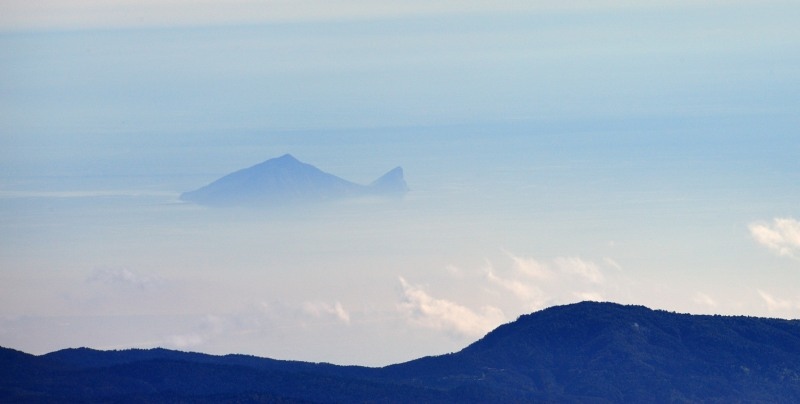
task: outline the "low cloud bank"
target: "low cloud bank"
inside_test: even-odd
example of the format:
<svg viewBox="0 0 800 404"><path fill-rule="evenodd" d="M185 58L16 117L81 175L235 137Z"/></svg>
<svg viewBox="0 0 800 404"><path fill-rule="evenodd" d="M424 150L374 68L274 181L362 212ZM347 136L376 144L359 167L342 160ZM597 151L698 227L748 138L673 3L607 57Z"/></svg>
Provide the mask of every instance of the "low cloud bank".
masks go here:
<svg viewBox="0 0 800 404"><path fill-rule="evenodd" d="M476 271L465 270L449 264L445 269L455 283L451 286L457 290L479 286L479 293L483 296L470 296L469 301L478 303L484 296L493 303L470 307L454 298L444 298L422 286L410 283L400 276L402 295L398 310L408 323L416 326L443 331L457 337L478 337L519 315L555 304L586 300L602 301L608 290L616 287L607 283L606 266L613 270L608 272L618 275L621 269L615 261L606 258L615 265L600 264L578 257L559 257L549 260L539 260L506 252L506 256L510 259L509 265L496 267L488 260L484 267ZM458 291L452 295L465 294Z"/></svg>
<svg viewBox="0 0 800 404"><path fill-rule="evenodd" d="M501 310L492 306L485 306L476 311L452 301L432 296L420 286L410 284L401 277L400 282L403 289L403 300L398 306L399 310L403 313L410 322L421 326L440 330L460 336L481 336L497 326L505 322L506 318Z"/></svg>
<svg viewBox="0 0 800 404"><path fill-rule="evenodd" d="M774 218L771 223L765 222L754 223L749 226L751 235L757 243L765 247L780 256L796 259L800 259L800 222L792 218Z"/></svg>

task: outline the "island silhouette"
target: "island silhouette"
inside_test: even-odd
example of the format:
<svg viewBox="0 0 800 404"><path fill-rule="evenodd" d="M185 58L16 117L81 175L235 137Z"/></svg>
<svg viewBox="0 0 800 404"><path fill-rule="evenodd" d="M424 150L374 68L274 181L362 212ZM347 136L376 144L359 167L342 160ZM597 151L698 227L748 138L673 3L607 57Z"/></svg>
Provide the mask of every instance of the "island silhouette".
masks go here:
<svg viewBox="0 0 800 404"><path fill-rule="evenodd" d="M391 170L368 185L357 184L321 170L314 166L300 161L290 154L286 154L280 157L270 159L256 165L226 175L201 188L183 193L179 198L184 201L209 206L239 206L264 207L303 204L311 204L365 197L398 198L406 194L409 190L404 178L403 169L399 166Z"/></svg>

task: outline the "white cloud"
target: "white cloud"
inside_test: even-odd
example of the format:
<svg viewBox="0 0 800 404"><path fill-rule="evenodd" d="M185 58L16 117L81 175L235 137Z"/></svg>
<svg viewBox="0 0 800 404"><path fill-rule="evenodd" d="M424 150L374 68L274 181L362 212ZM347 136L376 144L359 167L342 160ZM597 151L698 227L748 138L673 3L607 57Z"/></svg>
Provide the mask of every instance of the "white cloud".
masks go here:
<svg viewBox="0 0 800 404"><path fill-rule="evenodd" d="M494 270L490 266L487 270L486 275L489 281L502 287L511 292L520 299L528 301L534 299L538 293L536 289L530 284L520 280L503 278L495 274Z"/></svg>
<svg viewBox="0 0 800 404"><path fill-rule="evenodd" d="M486 291L493 292L495 297L505 301L507 305L514 304L506 311L515 313L521 310L536 310L550 305L569 303L579 300L605 301L607 293L616 290L620 287L619 282L606 282L606 272L616 280L622 280L623 276L620 264L610 258L603 258L602 265L577 257L557 257L551 260L541 260L529 257L519 256L504 250L506 256L511 260L510 268L496 268L489 262L485 268L483 274L488 282ZM516 299L516 301L509 301L506 296Z"/></svg>
<svg viewBox="0 0 800 404"><path fill-rule="evenodd" d="M516 256L508 252L505 253L512 259L514 269L530 277L544 280L551 279L555 276L546 264L532 258Z"/></svg>
<svg viewBox="0 0 800 404"><path fill-rule="evenodd" d="M218 336L223 335L235 327L236 320L230 316L225 316L209 314L204 316L202 320L194 330L186 333L172 335L167 337L165 343L170 346L180 349L192 348L201 346Z"/></svg>
<svg viewBox="0 0 800 404"><path fill-rule="evenodd" d="M567 304L582 301L608 301L620 296L621 290L630 283L625 276L620 264L608 257L597 262L578 257L558 257L546 260L517 255L506 250L502 250L507 259L503 265L496 265L489 260L482 267L469 269L446 266L443 271L459 275L449 277L450 284L437 284L438 287L448 287L452 293L447 298L443 298L418 285L409 284L405 279L400 278L404 298L397 306L408 321L421 326L463 336L480 336L503 323L506 319L558 304ZM479 302L470 307L461 304L462 301ZM480 304L484 305L479 309L475 308Z"/></svg>
<svg viewBox="0 0 800 404"><path fill-rule="evenodd" d="M771 224L767 223L754 223L749 226L750 233L757 242L771 250L780 256L800 259L800 222L792 218L774 218Z"/></svg>
<svg viewBox="0 0 800 404"><path fill-rule="evenodd" d="M463 276L463 270L460 268L454 265L447 265L445 269L450 275L455 277L459 277Z"/></svg>
<svg viewBox="0 0 800 404"><path fill-rule="evenodd" d="M308 314L314 317L319 318L327 316L332 316L344 323L349 324L350 322L350 316L349 312L345 310L340 302L337 301L333 304L322 302L305 302L303 305L303 311Z"/></svg>
<svg viewBox="0 0 800 404"><path fill-rule="evenodd" d="M170 335L164 338L164 344L180 349L192 348L199 349L217 344L221 341L252 335L260 335L264 336L282 334L287 330L296 329L314 329L320 326L326 327L344 324L350 324L351 319L350 314L339 301L332 303L317 301L310 301L297 305L289 305L279 302L268 303L264 302L252 303L232 312L207 314L198 319L193 327L182 332Z"/></svg>
<svg viewBox="0 0 800 404"><path fill-rule="evenodd" d="M168 345L179 349L186 349L196 347L201 345L205 343L207 339L206 336L196 333L187 333L189 334L175 335L167 337L166 342Z"/></svg>
<svg viewBox="0 0 800 404"><path fill-rule="evenodd" d="M567 275L575 275L588 281L594 283L602 283L604 280L604 276L599 266L593 262L582 259L578 257L558 257L552 260L551 264L533 258L517 256L509 252L506 252L513 262L513 268L517 271L529 277L542 281L554 281ZM611 258L605 257L603 260L607 265L617 270L621 270L622 266Z"/></svg>
<svg viewBox="0 0 800 404"><path fill-rule="evenodd" d="M103 268L94 270L87 279L88 282L96 283L100 283L108 285L145 291L155 289L163 285L163 280L156 276L149 276L138 274L126 268Z"/></svg>
<svg viewBox="0 0 800 404"><path fill-rule="evenodd" d="M604 281L604 277L598 266L592 262L583 260L577 257L559 257L554 260L555 265L563 272L577 275L593 283L601 283Z"/></svg>
<svg viewBox="0 0 800 404"><path fill-rule="evenodd" d="M696 303L700 305L712 307L716 307L718 304L715 300L706 294L700 292L696 292L692 300L695 304Z"/></svg>
<svg viewBox="0 0 800 404"><path fill-rule="evenodd" d="M484 306L477 312L449 300L434 298L419 286L411 285L401 277L400 281L403 289L404 301L397 306L408 320L415 324L425 327L441 330L460 336L476 337L481 336L504 322L505 316L501 310L492 306Z"/></svg>
<svg viewBox="0 0 800 404"><path fill-rule="evenodd" d="M770 312L778 312L791 310L795 308L800 308L800 303L794 303L789 300L779 299L766 292L761 290L757 290L758 293Z"/></svg>
<svg viewBox="0 0 800 404"><path fill-rule="evenodd" d="M622 271L623 269L621 265L617 262L611 258L607 257L603 258L603 260L607 265L614 269L618 271Z"/></svg>

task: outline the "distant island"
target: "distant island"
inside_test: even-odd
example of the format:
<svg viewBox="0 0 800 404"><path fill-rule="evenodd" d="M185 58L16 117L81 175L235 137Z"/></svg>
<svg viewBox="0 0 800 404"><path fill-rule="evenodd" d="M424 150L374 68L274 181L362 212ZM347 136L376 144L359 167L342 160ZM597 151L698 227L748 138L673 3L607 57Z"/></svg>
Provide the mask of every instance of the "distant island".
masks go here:
<svg viewBox="0 0 800 404"><path fill-rule="evenodd" d="M309 164L301 162L288 153L280 157L273 158L256 165L228 174L205 186L195 190L183 193L179 198L184 201L209 206L239 206L262 207L318 203L366 197L395 198L401 197L409 191L401 167L396 167L368 185L357 184L325 172Z"/></svg>
<svg viewBox="0 0 800 404"><path fill-rule="evenodd" d="M495 402L621 403L703 402L714 403L800 403L800 321L749 317L680 314L612 303L585 302L553 307L523 317L499 327L462 351L379 368L275 360L243 355L217 356L160 349L100 351L84 348L63 350L39 356L0 347L0 402L185 402L308 403L395 402L456 403Z"/></svg>

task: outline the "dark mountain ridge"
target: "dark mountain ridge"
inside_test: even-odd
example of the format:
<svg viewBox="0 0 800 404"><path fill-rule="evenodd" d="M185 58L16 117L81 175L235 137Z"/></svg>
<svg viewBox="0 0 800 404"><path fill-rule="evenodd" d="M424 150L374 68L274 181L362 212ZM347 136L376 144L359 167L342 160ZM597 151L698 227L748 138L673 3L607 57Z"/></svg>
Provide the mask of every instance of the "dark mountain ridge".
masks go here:
<svg viewBox="0 0 800 404"><path fill-rule="evenodd" d="M404 195L408 190L401 167L396 167L369 185L362 185L351 182L323 171L309 164L301 162L291 155L287 154L226 175L199 189L183 193L180 197L183 201L212 206L231 206L240 205L265 207L292 204L308 204L363 197L398 197Z"/></svg>
<svg viewBox="0 0 800 404"><path fill-rule="evenodd" d="M6 348L0 349L0 401L182 401L313 402L683 402L800 402L800 320L681 314L653 310L640 306L585 302L538 311L501 326L459 352L376 368L275 360L242 355L216 356L159 349L114 351L98 351L85 348L63 350L36 357Z"/></svg>

